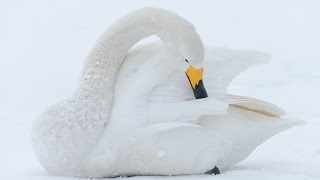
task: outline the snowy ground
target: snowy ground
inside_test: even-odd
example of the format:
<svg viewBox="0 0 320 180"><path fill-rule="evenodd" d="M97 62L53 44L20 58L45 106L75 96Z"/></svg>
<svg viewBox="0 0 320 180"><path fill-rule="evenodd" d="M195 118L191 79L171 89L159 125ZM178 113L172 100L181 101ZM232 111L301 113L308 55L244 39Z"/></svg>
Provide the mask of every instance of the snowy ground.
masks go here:
<svg viewBox="0 0 320 180"><path fill-rule="evenodd" d="M209 45L243 49L252 49L270 52L273 56L272 62L266 65L253 68L239 76L231 85L230 92L265 99L281 106L287 110L290 116L305 120L307 124L303 126L293 128L272 138L262 145L246 160L234 166L229 170L218 176L184 176L179 179L287 179L320 179L320 113L318 109L320 105L320 10L320 1L248 1L191 1L116 1L112 3L108 1L0 1L0 179L75 179L64 177L53 177L48 175L34 158L30 142L30 131L34 118L47 106L69 96L74 88L85 57L95 40L102 31L118 18L134 9L146 6L162 7L175 11L192 22L198 30L205 44ZM152 177L154 179L177 179L177 177ZM134 177L131 179L150 179L151 177Z"/></svg>

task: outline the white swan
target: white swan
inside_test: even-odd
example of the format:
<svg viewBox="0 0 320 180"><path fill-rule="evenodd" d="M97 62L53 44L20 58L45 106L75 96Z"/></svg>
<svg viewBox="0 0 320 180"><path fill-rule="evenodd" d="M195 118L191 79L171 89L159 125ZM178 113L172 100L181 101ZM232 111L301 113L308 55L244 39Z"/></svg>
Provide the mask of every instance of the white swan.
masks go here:
<svg viewBox="0 0 320 180"><path fill-rule="evenodd" d="M224 49L213 49L204 51L204 46L192 24L176 14L163 9L151 8L144 8L133 12L119 20L106 31L99 39L89 55L81 76L79 86L72 97L52 106L35 121L32 132L33 149L40 163L50 174L84 177L109 177L121 175L165 175L198 174L207 172L216 167L225 168L246 158L255 148L269 137L302 122L280 118L284 113L281 109L269 103L256 99L230 95L226 95L226 87L233 78L248 66L266 61L269 57L265 54L257 52L247 52ZM151 35L156 35L162 40L162 44L142 46L128 52L138 41ZM204 71L204 79L202 83L202 72Z"/></svg>

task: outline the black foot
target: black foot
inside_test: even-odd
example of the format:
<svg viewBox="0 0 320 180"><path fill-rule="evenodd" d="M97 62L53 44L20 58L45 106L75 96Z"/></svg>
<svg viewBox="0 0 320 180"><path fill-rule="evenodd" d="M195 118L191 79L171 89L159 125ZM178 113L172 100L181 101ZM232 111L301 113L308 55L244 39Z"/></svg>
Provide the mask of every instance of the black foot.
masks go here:
<svg viewBox="0 0 320 180"><path fill-rule="evenodd" d="M215 175L220 174L220 170L215 166L214 168L206 172L205 174L214 174Z"/></svg>

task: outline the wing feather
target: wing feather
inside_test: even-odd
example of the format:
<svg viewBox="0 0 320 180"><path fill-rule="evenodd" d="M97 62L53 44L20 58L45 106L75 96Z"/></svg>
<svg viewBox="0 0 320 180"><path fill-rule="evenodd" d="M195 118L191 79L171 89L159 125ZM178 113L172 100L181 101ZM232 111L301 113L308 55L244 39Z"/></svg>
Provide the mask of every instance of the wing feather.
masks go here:
<svg viewBox="0 0 320 180"><path fill-rule="evenodd" d="M213 96L218 98L225 97L227 90L227 88L231 81L243 71L247 69L251 66L266 63L271 57L270 55L262 52L252 51L245 51L228 49L220 48L213 48L207 50L205 56L205 62L204 81L206 88L208 92L209 96Z"/></svg>
<svg viewBox="0 0 320 180"><path fill-rule="evenodd" d="M232 95L228 94L226 97L227 100L229 104L235 107L236 107L252 111L269 116L274 117L278 117L285 116L286 114L286 112L284 110L277 106L273 104L262 100L249 97L242 96L236 95Z"/></svg>

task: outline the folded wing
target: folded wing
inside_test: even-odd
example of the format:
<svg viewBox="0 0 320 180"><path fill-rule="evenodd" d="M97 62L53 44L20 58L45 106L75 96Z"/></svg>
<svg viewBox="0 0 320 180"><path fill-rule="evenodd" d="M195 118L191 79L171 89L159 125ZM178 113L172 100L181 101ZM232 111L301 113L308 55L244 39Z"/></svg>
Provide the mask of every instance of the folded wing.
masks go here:
<svg viewBox="0 0 320 180"><path fill-rule="evenodd" d="M155 64L163 62L172 62L172 66L175 66L175 59L162 59L166 57L155 53L163 52L161 44L157 45L153 44L136 48L134 56L138 59L143 59L144 54L150 54L151 50L154 56L158 56L160 60L154 60L152 70L157 79L162 80L153 84L144 95L144 99L146 103L147 111L147 124L163 123L167 122L176 121L194 123L203 115L220 115L227 113L228 105L232 104L235 106L251 109L276 116L283 114L283 111L276 107L259 100L247 98L243 98L227 95L227 87L234 78L249 67L253 65L262 64L266 62L270 59L269 55L265 53L254 51L242 51L229 49L217 48L207 49L205 55L204 76L203 81L209 96L206 100L196 100L194 96L186 75L178 68L167 69L157 65L155 69ZM147 62L141 64L146 69L150 69ZM129 71L132 73L144 73L139 71ZM165 66L170 66L170 63Z"/></svg>

